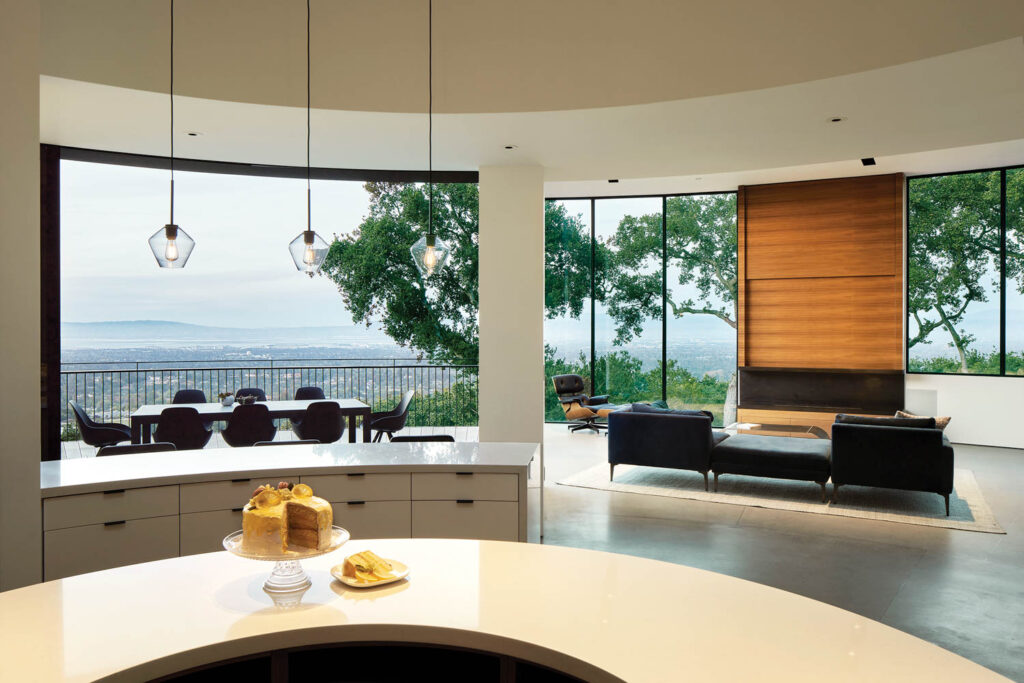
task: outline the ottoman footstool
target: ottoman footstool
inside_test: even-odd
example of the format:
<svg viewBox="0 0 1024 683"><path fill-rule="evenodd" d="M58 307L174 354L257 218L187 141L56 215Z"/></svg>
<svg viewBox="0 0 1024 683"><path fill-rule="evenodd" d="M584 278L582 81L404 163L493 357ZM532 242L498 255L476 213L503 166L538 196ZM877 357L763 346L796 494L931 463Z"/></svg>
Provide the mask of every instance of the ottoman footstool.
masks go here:
<svg viewBox="0 0 1024 683"><path fill-rule="evenodd" d="M831 444L829 440L742 434L738 434L729 437L714 447L711 454L711 468L714 473L714 492L718 491L718 477L723 474L734 474L773 478L811 481L818 484L822 491L822 502L827 502L826 483L830 476L830 464Z"/></svg>

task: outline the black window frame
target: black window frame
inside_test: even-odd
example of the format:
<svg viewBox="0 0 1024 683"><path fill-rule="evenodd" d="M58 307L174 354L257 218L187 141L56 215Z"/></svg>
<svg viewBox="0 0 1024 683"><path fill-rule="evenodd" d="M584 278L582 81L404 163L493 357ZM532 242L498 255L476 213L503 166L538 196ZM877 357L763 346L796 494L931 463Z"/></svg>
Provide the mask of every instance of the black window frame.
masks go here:
<svg viewBox="0 0 1024 683"><path fill-rule="evenodd" d="M667 248L667 203L670 198L731 194L737 196L736 226L739 230L738 189L707 191L650 194L564 196L545 197L545 203L561 201L589 201L590 205L590 311L589 378L591 394L593 391L593 379L595 375L596 344L595 337L595 289L596 227L595 223L596 211L596 201L606 199L661 199L662 247L662 267L661 366L661 399L667 401L667 308L668 284L667 271L668 267ZM739 324L735 331L735 349L739 349ZM734 374L738 374L739 358L737 353ZM545 421L550 424L562 424L562 422Z"/></svg>
<svg viewBox="0 0 1024 683"><path fill-rule="evenodd" d="M938 376L945 377L1006 378L1024 377L1024 375L1006 374L1006 273L1007 201L1006 196L1007 172L1024 169L1024 164L1013 165L913 175L905 175L904 205L904 373L908 375ZM912 180L960 175L1000 172L1000 240L999 273L999 374L953 373L914 370L910 370L909 321L910 226L910 185Z"/></svg>

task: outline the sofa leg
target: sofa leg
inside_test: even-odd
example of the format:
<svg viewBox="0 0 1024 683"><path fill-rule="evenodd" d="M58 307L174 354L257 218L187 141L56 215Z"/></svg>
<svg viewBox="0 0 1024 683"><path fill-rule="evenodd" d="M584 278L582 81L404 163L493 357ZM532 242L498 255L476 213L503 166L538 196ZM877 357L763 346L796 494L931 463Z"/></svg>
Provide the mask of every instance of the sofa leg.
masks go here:
<svg viewBox="0 0 1024 683"><path fill-rule="evenodd" d="M613 482L614 473L615 463L610 463L610 476L609 480Z"/></svg>
<svg viewBox="0 0 1024 683"><path fill-rule="evenodd" d="M833 492L831 501L833 505L838 504L838 493L840 485L834 482L833 483Z"/></svg>
<svg viewBox="0 0 1024 683"><path fill-rule="evenodd" d="M826 482L817 482L821 488L822 499L822 503L827 503Z"/></svg>
<svg viewBox="0 0 1024 683"><path fill-rule="evenodd" d="M945 513L948 518L949 514L949 494L946 494L942 497L944 497L945 505Z"/></svg>
<svg viewBox="0 0 1024 683"><path fill-rule="evenodd" d="M718 485L719 473L715 471L714 478L714 485L713 489L716 494L718 491Z"/></svg>
<svg viewBox="0 0 1024 683"><path fill-rule="evenodd" d="M705 491L708 492L709 490L709 477L708 472L703 472L704 481L705 487Z"/></svg>

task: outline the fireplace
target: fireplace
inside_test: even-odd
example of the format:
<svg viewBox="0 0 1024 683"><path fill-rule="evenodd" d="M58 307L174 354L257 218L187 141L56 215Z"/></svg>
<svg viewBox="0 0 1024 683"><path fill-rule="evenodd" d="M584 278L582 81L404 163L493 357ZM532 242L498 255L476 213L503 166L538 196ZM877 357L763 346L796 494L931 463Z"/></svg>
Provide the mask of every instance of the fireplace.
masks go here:
<svg viewBox="0 0 1024 683"><path fill-rule="evenodd" d="M904 407L904 374L902 370L867 370L811 369L739 367L739 394L738 407L742 409L835 412L890 415Z"/></svg>

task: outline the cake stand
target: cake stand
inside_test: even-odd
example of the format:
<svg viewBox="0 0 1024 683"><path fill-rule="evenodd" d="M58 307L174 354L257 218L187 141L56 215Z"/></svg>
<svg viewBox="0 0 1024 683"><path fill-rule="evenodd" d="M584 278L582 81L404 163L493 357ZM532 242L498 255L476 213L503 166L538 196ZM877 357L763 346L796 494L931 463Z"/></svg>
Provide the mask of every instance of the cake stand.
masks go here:
<svg viewBox="0 0 1024 683"><path fill-rule="evenodd" d="M223 541L224 548L236 556L254 560L276 562L273 569L263 586L263 590L272 596L280 594L306 590L311 586L311 582L301 565L301 560L321 556L336 550L351 538L348 531L338 526L332 526L332 535L330 545L323 549L291 549L276 554L256 553L246 551L242 546L242 531L240 530L226 536Z"/></svg>

